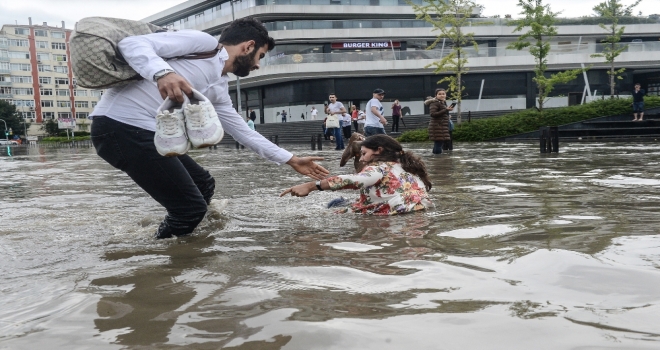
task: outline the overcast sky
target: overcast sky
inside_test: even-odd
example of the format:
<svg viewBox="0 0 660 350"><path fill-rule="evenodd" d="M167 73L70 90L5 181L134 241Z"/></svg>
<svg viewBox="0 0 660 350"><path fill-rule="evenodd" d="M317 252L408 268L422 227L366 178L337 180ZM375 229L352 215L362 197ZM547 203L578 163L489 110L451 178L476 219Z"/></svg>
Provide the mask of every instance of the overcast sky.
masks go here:
<svg viewBox="0 0 660 350"><path fill-rule="evenodd" d="M60 25L64 20L67 28L73 28L74 23L83 17L96 16L116 17L130 19L141 19L186 1L184 0L0 0L0 24L28 24L28 17L32 17L33 24L40 24L47 21L49 25ZM553 11L563 11L562 17L576 17L593 14L592 7L605 0L547 0ZM487 16L512 14L515 18L520 11L516 5L518 0L476 0L476 2L485 6L483 15ZM635 13L641 10L644 15L660 13L660 0L642 0L641 4L636 8ZM630 4L634 0L623 0L623 4Z"/></svg>

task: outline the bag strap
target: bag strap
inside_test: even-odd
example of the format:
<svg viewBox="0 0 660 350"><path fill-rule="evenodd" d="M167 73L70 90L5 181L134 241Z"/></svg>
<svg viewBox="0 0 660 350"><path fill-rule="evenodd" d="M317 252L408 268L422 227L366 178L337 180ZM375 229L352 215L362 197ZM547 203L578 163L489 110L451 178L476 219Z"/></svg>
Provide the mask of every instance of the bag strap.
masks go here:
<svg viewBox="0 0 660 350"><path fill-rule="evenodd" d="M217 48L213 50L204 52L196 53L185 55L168 58L164 59L166 60L187 59L189 60L194 59L204 59L211 58L217 55L217 54L221 49L222 51L223 45L219 44Z"/></svg>

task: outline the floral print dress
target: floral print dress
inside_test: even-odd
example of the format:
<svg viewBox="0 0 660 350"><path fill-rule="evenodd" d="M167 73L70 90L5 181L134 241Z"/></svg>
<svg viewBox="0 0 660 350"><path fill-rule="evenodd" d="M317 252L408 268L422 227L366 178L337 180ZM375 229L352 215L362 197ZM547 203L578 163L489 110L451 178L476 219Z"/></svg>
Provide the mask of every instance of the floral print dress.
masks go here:
<svg viewBox="0 0 660 350"><path fill-rule="evenodd" d="M419 177L405 171L398 162L381 162L365 167L361 172L356 174L335 176L327 179L331 190L352 189L360 189L360 198L340 213L349 211L362 214L385 215L392 215L426 209L433 206L423 183Z"/></svg>

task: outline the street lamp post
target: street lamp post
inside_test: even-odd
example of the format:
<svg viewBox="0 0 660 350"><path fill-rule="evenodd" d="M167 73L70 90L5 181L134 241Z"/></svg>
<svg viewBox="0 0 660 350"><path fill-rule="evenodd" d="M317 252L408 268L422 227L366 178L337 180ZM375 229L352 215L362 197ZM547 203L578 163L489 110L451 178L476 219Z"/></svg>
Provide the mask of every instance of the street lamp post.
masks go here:
<svg viewBox="0 0 660 350"><path fill-rule="evenodd" d="M240 77L236 76L237 96L237 100L238 112L241 116L242 118L242 108L240 88ZM230 0L230 2L232 13L232 21L236 20L235 19L234 14L234 2L243 1L241 0Z"/></svg>
<svg viewBox="0 0 660 350"><path fill-rule="evenodd" d="M6 139L8 139L8 131L6 121L4 119L0 119L2 122L3 120L4 125L5 135Z"/></svg>

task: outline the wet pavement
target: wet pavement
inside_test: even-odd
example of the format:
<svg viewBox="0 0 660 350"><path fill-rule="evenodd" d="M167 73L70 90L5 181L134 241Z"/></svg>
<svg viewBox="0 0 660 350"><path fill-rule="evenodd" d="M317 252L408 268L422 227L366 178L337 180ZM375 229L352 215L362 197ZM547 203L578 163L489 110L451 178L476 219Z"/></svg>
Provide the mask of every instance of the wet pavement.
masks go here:
<svg viewBox="0 0 660 350"><path fill-rule="evenodd" d="M355 192L313 192L308 198L277 197L283 189L307 180L285 166L272 165L246 150L222 149L190 153L217 178L216 198L230 200L222 212L212 211L191 237L158 241L151 238L165 211L120 172L107 165L89 149L12 148L13 156L0 152L0 261L0 349L177 349L579 349L660 349L660 144L562 144L559 155L540 155L535 144L456 144L456 150L447 155L431 156L430 145L407 145L425 159L434 185L431 195L437 207L425 212L385 218L332 213L324 205L336 196L355 197ZM338 167L340 154L332 150L315 152L297 145L290 149L296 154L326 156L324 164L334 175L351 171Z"/></svg>

